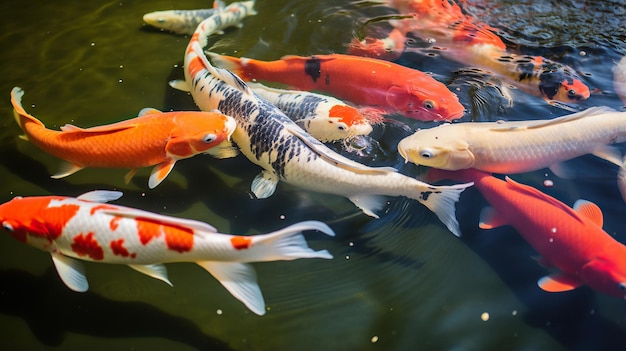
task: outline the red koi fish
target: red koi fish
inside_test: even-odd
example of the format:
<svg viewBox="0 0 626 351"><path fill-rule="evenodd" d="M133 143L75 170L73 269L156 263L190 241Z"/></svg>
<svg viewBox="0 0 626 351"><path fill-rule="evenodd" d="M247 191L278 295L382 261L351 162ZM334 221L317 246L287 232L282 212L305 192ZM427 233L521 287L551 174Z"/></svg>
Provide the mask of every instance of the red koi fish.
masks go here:
<svg viewBox="0 0 626 351"><path fill-rule="evenodd" d="M25 133L22 137L47 153L66 161L59 172L51 177L61 178L72 174L86 167L107 168L130 168L131 170L126 176L126 182L130 181L137 168L155 166L148 183L150 188L155 188L169 174L177 160L191 157L197 154L206 153L218 158L233 157L236 153L230 143L230 137L236 126L235 119L218 112L168 112L164 113L154 109L145 109L140 112L139 117L113 124L84 129L71 125L65 125L58 131L47 129L43 123L25 111L21 102L24 91L16 86L10 94L16 120Z"/></svg>
<svg viewBox="0 0 626 351"><path fill-rule="evenodd" d="M506 44L495 33L496 29L465 14L457 4L448 0L385 0L385 4L396 9L401 14L406 14L407 18L391 21L394 28L387 38L382 39L370 38L360 41L356 39L349 45L349 53L353 54L390 60L396 58L402 53L407 33L411 33L431 42L441 55L447 59L491 71L517 88L531 95L542 97L550 103L568 109L567 107L556 102L571 103L578 103L590 97L590 90L572 68L539 56L518 55L507 52Z"/></svg>
<svg viewBox="0 0 626 351"><path fill-rule="evenodd" d="M0 222L5 231L19 241L50 253L57 272L68 288L81 293L89 289L81 261L123 264L149 276L163 281L171 286L164 263L173 262L194 262L209 272L236 298L258 315L265 314L265 304L256 277L254 269L248 262L291 260L302 258L333 258L326 250L316 251L309 248L301 231L316 230L334 237L334 232L326 224L315 221L301 222L271 233L252 236L238 236L218 233L214 227L203 222L166 216L131 208L101 203L118 199L123 193L115 191L93 191L75 198L58 196L18 197L0 206Z"/></svg>
<svg viewBox="0 0 626 351"><path fill-rule="evenodd" d="M399 113L410 118L426 121L449 121L463 117L464 108L458 100L457 96L444 85L423 72L411 68L381 60L356 56L336 54L306 57L296 56L288 56L276 61L262 61L246 58L238 58L209 53L209 57L216 65L229 70L239 76L245 81L260 80L283 83L301 90L317 90L359 105L365 105L380 109L388 113Z"/></svg>
<svg viewBox="0 0 626 351"><path fill-rule="evenodd" d="M557 272L542 278L537 282L540 288L549 292L558 292L571 290L585 284L596 290L621 299L626 298L626 246L616 240L602 229L603 220L602 212L598 206L586 200L579 200L574 204L573 209L562 202L532 187L518 183L507 177L504 181L485 173L471 169L454 172L429 169L429 178L446 178L472 182L493 208L486 208L481 214L480 227L484 229L494 228L503 225L511 225L542 256L541 263L557 269Z"/></svg>

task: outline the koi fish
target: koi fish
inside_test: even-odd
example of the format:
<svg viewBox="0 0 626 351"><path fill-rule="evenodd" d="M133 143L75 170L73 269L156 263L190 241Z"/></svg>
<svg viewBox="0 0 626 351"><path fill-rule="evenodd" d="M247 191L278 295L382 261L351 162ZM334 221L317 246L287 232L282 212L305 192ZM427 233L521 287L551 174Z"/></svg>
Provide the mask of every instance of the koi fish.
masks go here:
<svg viewBox="0 0 626 351"><path fill-rule="evenodd" d="M237 155L230 142L230 137L237 125L234 119L219 112L163 112L149 108L143 109L136 118L112 124L84 129L67 124L58 131L47 129L43 123L25 111L21 102L24 92L20 87L14 87L11 92L11 101L13 105L15 118L26 135L20 136L46 152L65 161L59 172L51 177L56 179L68 176L86 167L105 168L131 168L125 178L128 183L138 168L155 166L148 181L149 188L154 188L164 180L173 168L177 161L200 154L209 154L220 159Z"/></svg>
<svg viewBox="0 0 626 351"><path fill-rule="evenodd" d="M506 44L494 33L496 29L465 14L456 3L439 0L387 0L382 2L389 6L398 10L400 14L406 14L406 18L390 21L394 28L386 39L367 38L363 40L354 39L349 46L349 53L358 55L388 59L395 59L402 53L407 33L411 33L431 42L441 55L450 60L491 71L498 76L525 93L543 98L551 104L572 111L571 107L560 103L578 103L590 97L589 89L575 71L570 67L540 56L519 55L507 52Z"/></svg>
<svg viewBox="0 0 626 351"><path fill-rule="evenodd" d="M626 113L612 110L602 107L593 107L581 112L549 120L501 122L473 122L443 125L428 129L420 130L400 141L398 151L405 160L421 165L448 170L455 170L471 168L492 173L510 174L528 172L548 167L558 175L563 173L559 163L587 154L592 154L619 166L618 183L624 199L626 199L626 171L621 152L611 144L626 142Z"/></svg>
<svg viewBox="0 0 626 351"><path fill-rule="evenodd" d="M480 228L489 229L504 225L511 225L541 256L540 262L549 268L557 268L557 272L539 279L538 286L545 291L552 292L568 291L585 284L600 292L626 300L626 246L616 240L602 229L603 221L602 211L597 205L585 200L579 200L574 203L573 209L562 202L530 186L518 183L507 177L504 181L485 173L470 169L454 172L450 172L431 169L429 177L446 178L458 181L472 181L491 206L481 211Z"/></svg>
<svg viewBox="0 0 626 351"><path fill-rule="evenodd" d="M307 133L275 106L255 94L239 77L227 70L212 66L202 50L210 30L204 30L211 27L209 19L200 24L192 37L185 53L184 64L187 87L200 110L222 109L237 120L237 127L232 137L242 153L252 162L264 169L253 181L251 189L257 198L266 198L273 194L280 180L294 186L308 190L345 196L366 214L378 218L376 212L383 208L385 201L384 196L405 196L418 201L435 213L438 217L453 233L458 234L458 224L455 217L454 205L462 191L472 184L464 184L442 187L434 187L418 180L401 174L391 167L368 167L337 154ZM174 86L182 87L180 82Z"/></svg>
<svg viewBox="0 0 626 351"><path fill-rule="evenodd" d="M437 81L429 75L418 70L382 60L342 54L318 55L309 57L293 56L286 56L276 61L262 61L246 58L238 58L212 53L208 53L211 60L216 66L230 70L245 81L260 80L283 83L295 88L308 91L317 90L358 105L370 106L381 109L388 113L399 113L407 117L424 121L448 121L460 118L464 113L464 108L458 100L457 96L448 89L444 84Z"/></svg>
<svg viewBox="0 0 626 351"><path fill-rule="evenodd" d="M5 231L19 241L50 253L57 272L67 287L78 292L87 291L89 286L84 274L84 269L81 261L87 261L126 265L153 278L161 280L171 286L164 263L177 262L194 262L209 272L236 298L258 315L265 314L265 303L256 279L256 274L249 262L260 262L306 258L318 258L331 259L332 255L327 250L315 251L309 248L301 231L315 230L330 236L334 236L332 229L322 222L308 221L298 223L268 234L249 236L230 235L218 233L216 228L203 222L161 215L132 208L101 203L119 199L123 193L115 191L91 191L76 198L57 196L18 197L0 206L0 221Z"/></svg>
<svg viewBox="0 0 626 351"><path fill-rule="evenodd" d="M142 20L147 24L160 29L170 31L177 34L187 34L191 36L200 22L207 18L223 12L229 12L238 13L242 18L248 16L255 15L256 13L253 8L255 1L251 1L235 2L225 7L223 1L215 1L213 8L209 9L179 10L175 10L157 11L145 14ZM222 29L232 25L227 25L221 28Z"/></svg>
<svg viewBox="0 0 626 351"><path fill-rule="evenodd" d="M247 84L257 95L275 105L289 117L315 138L323 142L342 140L357 135L368 135L372 130L372 126L357 108L351 106L338 99L325 95L303 91L290 90L271 88L261 84L251 82Z"/></svg>

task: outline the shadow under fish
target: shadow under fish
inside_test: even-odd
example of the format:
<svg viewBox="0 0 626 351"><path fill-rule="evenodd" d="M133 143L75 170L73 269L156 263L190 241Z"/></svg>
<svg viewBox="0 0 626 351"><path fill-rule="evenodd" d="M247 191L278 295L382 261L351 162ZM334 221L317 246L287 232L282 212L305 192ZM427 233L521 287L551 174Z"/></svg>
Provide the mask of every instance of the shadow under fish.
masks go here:
<svg viewBox="0 0 626 351"><path fill-rule="evenodd" d="M164 338L204 350L232 350L226 343L203 333L200 328L189 320L171 315L147 303L112 301L91 292L79 294L69 291L59 280L53 269L49 269L40 277L18 270L0 270L0 291L2 295L0 302L0 313L20 317L25 321L38 341L47 346L62 346L67 333L75 333L98 337L112 338L139 337Z"/></svg>

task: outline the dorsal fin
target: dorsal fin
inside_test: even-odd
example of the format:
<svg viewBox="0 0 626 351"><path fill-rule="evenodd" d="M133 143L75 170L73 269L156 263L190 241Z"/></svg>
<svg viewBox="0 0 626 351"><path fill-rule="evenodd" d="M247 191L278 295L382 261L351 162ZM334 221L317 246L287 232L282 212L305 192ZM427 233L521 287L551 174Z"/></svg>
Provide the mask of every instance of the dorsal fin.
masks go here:
<svg viewBox="0 0 626 351"><path fill-rule="evenodd" d="M603 214L601 209L594 203L583 199L579 199L574 203L573 207L576 212L587 218L600 227L604 226L603 225Z"/></svg>
<svg viewBox="0 0 626 351"><path fill-rule="evenodd" d="M181 218L167 216L132 208L122 208L120 209L103 209L101 212L112 216L137 219L138 218L143 218L166 225L170 225L174 226L187 228L191 230L196 234L202 234L197 231L208 233L217 233L217 229L214 227L204 222Z"/></svg>

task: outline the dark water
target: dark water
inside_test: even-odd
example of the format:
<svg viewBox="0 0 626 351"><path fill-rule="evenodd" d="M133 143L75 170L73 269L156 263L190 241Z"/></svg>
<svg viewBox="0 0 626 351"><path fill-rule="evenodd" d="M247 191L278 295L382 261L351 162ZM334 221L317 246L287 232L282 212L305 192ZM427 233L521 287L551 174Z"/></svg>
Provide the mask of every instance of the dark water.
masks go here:
<svg viewBox="0 0 626 351"><path fill-rule="evenodd" d="M54 129L68 122L85 127L131 118L142 108L196 109L190 97L168 88L167 81L181 76L182 55L189 37L165 34L142 25L142 14L155 10L209 7L208 3L196 1L25 1L0 3L2 62L0 66L0 91L6 95L0 107L0 202L18 195L76 195L95 189L121 189L126 194L118 203L156 212L207 221L223 232L252 234L270 231L300 220L315 219L327 222L338 234L334 239L312 234L307 237L313 248L327 248L336 259L255 264L269 311L263 318L251 313L202 269L192 264L169 264L172 288L122 266L87 264L90 291L82 294L71 292L60 282L47 255L2 235L0 242L0 349L127 350L320 350L619 350L626 346L626 303L584 288L554 295L540 291L535 282L547 272L533 261L534 251L509 227L485 232L477 229L479 211L485 200L473 189L464 192L457 210L464 237L454 238L423 206L405 199L391 199L387 214L377 221L359 213L346 199L301 191L283 184L271 198L253 201L248 194L251 180L260 170L242 157L219 161L203 156L177 163L175 171L155 191L146 189L149 170L142 170L130 185L123 184L124 170L85 170L61 180L51 180L59 161L17 138L21 131L12 118L8 94L14 85L25 89L24 107ZM495 2L470 1L463 9L496 27L509 46L519 52L545 56L577 68L594 93L580 108L604 104L622 110L622 104L613 92L612 67L626 52L626 7L622 1L501 1ZM283 55L341 52L367 20L391 12L368 1L258 1L258 15L246 19L243 27L210 40L215 52L273 60ZM604 210L605 230L626 243L623 221L626 211L615 184L616 168L590 156L571 161L580 173L574 180L559 179L546 170L513 177L571 204L580 197L596 202ZM514 91L514 106L502 110L495 100L464 118L481 120L553 118L568 113L534 98ZM438 58L407 52L397 62L431 72L439 80L458 88L460 99L471 108L469 77L454 73L463 66ZM545 178L555 181L549 189L542 185Z"/></svg>

